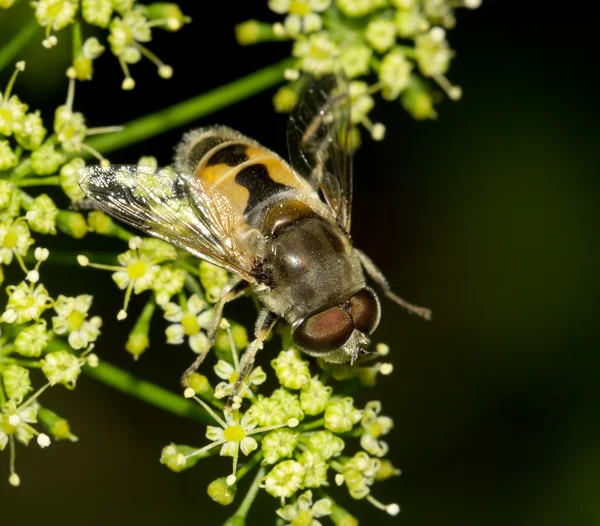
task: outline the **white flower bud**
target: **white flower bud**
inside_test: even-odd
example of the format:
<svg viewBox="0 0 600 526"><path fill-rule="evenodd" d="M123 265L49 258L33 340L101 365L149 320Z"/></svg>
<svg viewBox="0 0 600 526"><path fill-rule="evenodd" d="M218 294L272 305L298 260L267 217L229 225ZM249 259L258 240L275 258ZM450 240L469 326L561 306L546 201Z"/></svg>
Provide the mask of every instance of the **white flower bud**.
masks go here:
<svg viewBox="0 0 600 526"><path fill-rule="evenodd" d="M380 367L380 374L384 375L390 375L393 371L393 364L389 363L382 363Z"/></svg>
<svg viewBox="0 0 600 526"><path fill-rule="evenodd" d="M122 89L127 91L132 90L135 88L135 83L134 79L130 77L127 77L123 80L122 85Z"/></svg>
<svg viewBox="0 0 600 526"><path fill-rule="evenodd" d="M51 442L49 437L46 434L42 433L37 437L37 442L40 447L43 448L50 446Z"/></svg>
<svg viewBox="0 0 600 526"><path fill-rule="evenodd" d="M40 276L38 271L37 270L33 270L28 272L26 276L26 280L31 282L32 283L37 283L39 280Z"/></svg>
<svg viewBox="0 0 600 526"><path fill-rule="evenodd" d="M161 65L158 70L158 73L161 78L166 79L170 79L173 75L173 69L171 66L167 65Z"/></svg>
<svg viewBox="0 0 600 526"><path fill-rule="evenodd" d="M46 248L41 247L37 247L34 252L34 256L36 260L42 262L47 260L49 256L49 250Z"/></svg>

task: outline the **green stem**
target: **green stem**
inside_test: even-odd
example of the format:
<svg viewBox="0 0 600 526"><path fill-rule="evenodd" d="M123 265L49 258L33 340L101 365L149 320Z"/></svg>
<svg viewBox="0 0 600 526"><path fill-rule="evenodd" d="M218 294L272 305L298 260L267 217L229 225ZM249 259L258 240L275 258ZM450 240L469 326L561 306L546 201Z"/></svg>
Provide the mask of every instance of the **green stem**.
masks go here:
<svg viewBox="0 0 600 526"><path fill-rule="evenodd" d="M84 371L93 378L129 395L176 415L199 421L205 424L214 424L213 419L199 406L170 391L135 376L130 373L102 360L96 368L85 367Z"/></svg>
<svg viewBox="0 0 600 526"><path fill-rule="evenodd" d="M323 491L319 490L318 493L321 498L326 498L331 501L332 505L332 512L329 516L330 520L337 526L349 524L358 524L358 520L351 515L348 511L333 500L328 494Z"/></svg>
<svg viewBox="0 0 600 526"><path fill-rule="evenodd" d="M319 428L324 426L324 418L320 418L320 419L301 425L300 428L301 432L308 431L314 429Z"/></svg>
<svg viewBox="0 0 600 526"><path fill-rule="evenodd" d="M111 134L94 137L86 143L103 154L134 144L177 127L187 124L274 86L283 81L283 71L290 66L295 60L289 58L282 61L205 93L125 124L123 131Z"/></svg>
<svg viewBox="0 0 600 526"><path fill-rule="evenodd" d="M226 521L225 525L233 524L244 523L247 515L254 501L259 490L259 482L264 477L266 470L264 466L260 467L254 480L236 513Z"/></svg>
<svg viewBox="0 0 600 526"><path fill-rule="evenodd" d="M238 469L236 474L238 483L244 475L250 471L262 460L263 456L262 451L257 452L250 460L239 469Z"/></svg>
<svg viewBox="0 0 600 526"><path fill-rule="evenodd" d="M16 181L16 186L20 187L39 186L44 186L42 185L51 186L60 186L59 176L50 176L48 177L40 177L28 179L22 179Z"/></svg>
<svg viewBox="0 0 600 526"><path fill-rule="evenodd" d="M82 38L81 25L78 19L74 21L72 28L72 56L74 61L81 53L82 51Z"/></svg>
<svg viewBox="0 0 600 526"><path fill-rule="evenodd" d="M22 360L20 359L5 357L0 357L0 364L8 364L19 365L23 367L32 368L41 368L42 366L41 362L37 361Z"/></svg>
<svg viewBox="0 0 600 526"><path fill-rule="evenodd" d="M40 28L37 20L33 19L26 25L6 44L0 49L0 72L9 64L12 63L15 58L36 34Z"/></svg>

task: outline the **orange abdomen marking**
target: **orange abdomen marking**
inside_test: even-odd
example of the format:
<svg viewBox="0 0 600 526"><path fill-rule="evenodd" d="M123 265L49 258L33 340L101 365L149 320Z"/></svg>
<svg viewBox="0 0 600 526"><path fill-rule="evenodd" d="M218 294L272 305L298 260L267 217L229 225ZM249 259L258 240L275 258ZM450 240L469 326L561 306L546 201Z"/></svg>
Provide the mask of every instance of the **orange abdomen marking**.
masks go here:
<svg viewBox="0 0 600 526"><path fill-rule="evenodd" d="M226 198L230 204L235 215L241 219L251 210L265 200L281 192L289 190L310 188L305 180L294 173L286 162L273 153L249 139L226 128L214 128L201 135L188 151L189 162L194 165L194 176L203 182L208 192L217 192Z"/></svg>

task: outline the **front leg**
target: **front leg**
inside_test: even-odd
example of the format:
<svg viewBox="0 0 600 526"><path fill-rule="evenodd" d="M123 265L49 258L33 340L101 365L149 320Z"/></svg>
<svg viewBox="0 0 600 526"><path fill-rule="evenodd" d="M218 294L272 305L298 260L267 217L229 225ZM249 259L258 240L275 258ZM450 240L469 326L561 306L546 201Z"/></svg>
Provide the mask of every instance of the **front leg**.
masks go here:
<svg viewBox="0 0 600 526"><path fill-rule="evenodd" d="M238 393L242 386L242 383L250 371L254 362L256 354L263 346L264 342L278 321L279 317L272 312L266 311L264 317L256 329L255 335L255 339L250 345L242 358L242 362L239 375L235 383L231 394L228 399L226 406L226 410L230 409L234 403ZM262 313L258 320L261 321Z"/></svg>
<svg viewBox="0 0 600 526"><path fill-rule="evenodd" d="M367 274L382 288L386 296L396 303L403 307L411 313L416 314L430 321L432 314L430 309L414 305L396 295L392 290L387 280L381 271L369 257L363 252L355 248L355 252Z"/></svg>
<svg viewBox="0 0 600 526"><path fill-rule="evenodd" d="M235 282L233 286L218 301L214 308L214 317L207 333L209 343L207 347L186 370L182 376L181 380L183 387L189 387L188 377L198 369L212 348L215 341L217 332L220 326L221 321L225 304L236 299L243 294L249 285L246 281L240 280Z"/></svg>

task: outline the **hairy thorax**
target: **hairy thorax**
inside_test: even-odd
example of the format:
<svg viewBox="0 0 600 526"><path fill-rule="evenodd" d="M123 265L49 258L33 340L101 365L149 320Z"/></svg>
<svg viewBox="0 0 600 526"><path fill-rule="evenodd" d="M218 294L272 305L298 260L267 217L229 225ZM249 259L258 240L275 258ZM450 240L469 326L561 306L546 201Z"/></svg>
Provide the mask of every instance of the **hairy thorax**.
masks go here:
<svg viewBox="0 0 600 526"><path fill-rule="evenodd" d="M346 235L328 219L316 214L309 214L297 218L280 228L269 238L265 247L264 269L272 278L272 286L270 290L260 294L261 299L270 310L282 316L291 323L310 314L346 300L358 290L364 287L365 283L360 264Z"/></svg>

